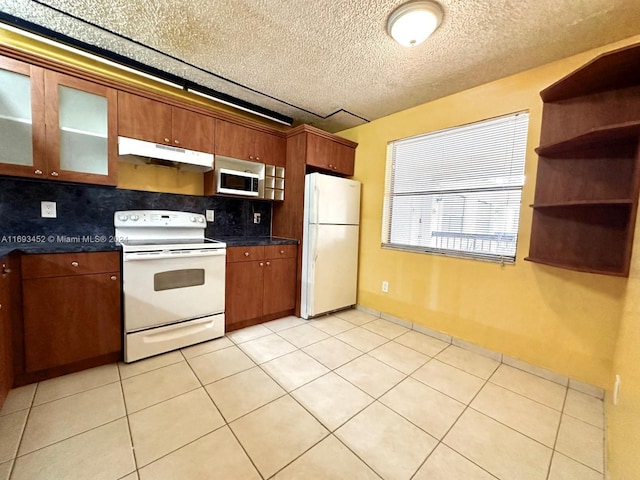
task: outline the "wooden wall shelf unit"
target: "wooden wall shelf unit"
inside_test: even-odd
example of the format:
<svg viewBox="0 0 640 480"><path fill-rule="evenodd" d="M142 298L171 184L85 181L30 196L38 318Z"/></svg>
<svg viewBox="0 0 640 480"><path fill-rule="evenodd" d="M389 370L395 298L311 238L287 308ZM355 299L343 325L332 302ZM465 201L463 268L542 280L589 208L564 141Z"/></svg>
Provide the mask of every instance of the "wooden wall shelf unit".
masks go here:
<svg viewBox="0 0 640 480"><path fill-rule="evenodd" d="M541 137L541 144L536 150L539 156L529 257L525 260L552 266L586 272L628 277L636 217L640 182L640 43L602 55L540 92L544 103Z"/></svg>

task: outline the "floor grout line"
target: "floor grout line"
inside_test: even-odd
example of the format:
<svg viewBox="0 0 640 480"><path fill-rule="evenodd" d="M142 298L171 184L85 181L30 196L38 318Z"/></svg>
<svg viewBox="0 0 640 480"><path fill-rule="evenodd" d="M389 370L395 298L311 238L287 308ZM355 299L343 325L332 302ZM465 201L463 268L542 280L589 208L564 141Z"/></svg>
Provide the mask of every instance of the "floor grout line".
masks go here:
<svg viewBox="0 0 640 480"><path fill-rule="evenodd" d="M122 399L125 409L125 415L105 423L62 439L23 455L18 456L30 418L40 383L37 383L29 406L21 410L28 410L20 436L15 456L8 460L13 462L9 471L9 479L13 476L18 459L25 456L77 436L126 418L136 473L139 474L139 470L129 418L132 415L198 389L202 387L223 421L221 426L212 430L158 458L149 463L145 467L225 427L231 432L256 471L262 479L266 478L260 471L230 425L236 421L259 410L264 407L281 399L285 396L289 397L324 428L328 433L319 440L267 478L270 479L289 466L326 439L332 436L373 472L379 476L376 471L337 436L335 433L368 408L376 403L388 409L418 429L436 440L436 444L417 468L410 478L416 475L440 445L444 445L484 471L493 476L493 474L448 445L443 441L468 410L472 410L542 446L551 450L546 479L550 477L552 464L556 454L560 454L600 475L604 474L574 458L556 450L563 417L565 415L600 430L604 429L580 418L565 412L569 390L569 386L560 385L565 388L561 411L517 391L503 385L495 383L492 380L502 363L498 361L498 365L487 378L480 377L461 368L435 357L452 345L447 345L441 350L432 356L396 341L400 337L414 330L408 330L392 338L363 327L368 323L386 319L376 318L362 324L356 324L336 315L332 318L337 318L352 325L348 329L332 334L314 326L312 322L325 319L323 318L310 320L275 331L265 326L269 333L238 343L231 339L231 345L222 348L196 355L187 359L182 350L177 350L182 359L178 361L150 369L123 379L120 367L120 362L114 364L118 374L118 380L95 386L39 404L38 407L79 394L119 382ZM489 383L519 396L525 399L548 408L560 414L552 448L513 427L479 410L471 405ZM381 398L407 380L411 378L423 385L464 405L463 409L452 424L439 439L400 413L382 402ZM292 393L329 374L333 373L353 387L366 394L372 401L366 405L336 427L332 429L328 427L295 397ZM247 371L256 367L283 389L284 393L277 397L229 422L205 387ZM188 365L190 371L197 380L199 387L184 392L130 413L127 408L123 382L129 379L167 367L178 364L183 361ZM458 370L483 380L483 384L467 403L463 402L412 376L419 370L434 360L434 359ZM365 356L365 355L402 374L403 378L379 395L373 396L338 373L337 370L352 362ZM328 371L290 390L286 388L262 366L281 357L297 352L301 352L325 367ZM249 358L254 365L250 367L218 379L205 385L193 369L189 360L229 348L233 345ZM358 350L359 355L334 368L329 367L303 349L329 339L334 339ZM408 373L399 370L389 363L370 354L371 352L391 343L391 342L411 350L427 357L426 361ZM244 343L251 342L272 334L292 345L296 349L263 362L259 363L239 346ZM365 352L342 340L337 336L361 327L365 331L384 338L385 342ZM297 346L285 338L280 333L304 325L309 325L329 336L302 346ZM547 381L551 381L527 371L510 366L522 372ZM132 471L121 478L132 474Z"/></svg>

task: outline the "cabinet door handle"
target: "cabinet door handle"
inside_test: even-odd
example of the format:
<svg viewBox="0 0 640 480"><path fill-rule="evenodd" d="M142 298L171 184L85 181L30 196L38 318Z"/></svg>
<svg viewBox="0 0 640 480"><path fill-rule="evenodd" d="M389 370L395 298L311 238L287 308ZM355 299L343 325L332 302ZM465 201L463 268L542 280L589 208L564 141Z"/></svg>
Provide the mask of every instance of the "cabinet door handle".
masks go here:
<svg viewBox="0 0 640 480"><path fill-rule="evenodd" d="M261 262L259 264L260 267L264 266L264 264L265 263Z"/></svg>
<svg viewBox="0 0 640 480"><path fill-rule="evenodd" d="M55 171L53 171L49 174L54 177L58 177L59 175L59 173Z"/></svg>
<svg viewBox="0 0 640 480"><path fill-rule="evenodd" d="M117 276L113 275L109 278L113 281L117 280Z"/></svg>
<svg viewBox="0 0 640 480"><path fill-rule="evenodd" d="M256 156L256 160L259 161L260 161L260 157L258 156Z"/></svg>
<svg viewBox="0 0 640 480"><path fill-rule="evenodd" d="M33 172L38 175L42 175L43 173L43 171L39 169L37 169Z"/></svg>
<svg viewBox="0 0 640 480"><path fill-rule="evenodd" d="M247 257L250 255L249 252L244 252L244 256Z"/></svg>
<svg viewBox="0 0 640 480"><path fill-rule="evenodd" d="M280 254L284 254L284 250L280 250Z"/></svg>
<svg viewBox="0 0 640 480"><path fill-rule="evenodd" d="M2 267L2 274L5 275L11 273L12 270L4 265Z"/></svg>
<svg viewBox="0 0 640 480"><path fill-rule="evenodd" d="M270 262L268 260L266 263L267 266L270 266Z"/></svg>
<svg viewBox="0 0 640 480"><path fill-rule="evenodd" d="M174 140L175 145L176 144L180 144L179 140Z"/></svg>
<svg viewBox="0 0 640 480"><path fill-rule="evenodd" d="M255 158L251 155L249 155L249 159L252 160Z"/></svg>
<svg viewBox="0 0 640 480"><path fill-rule="evenodd" d="M165 137L164 140L164 142L169 143L170 141L170 139Z"/></svg>
<svg viewBox="0 0 640 480"><path fill-rule="evenodd" d="M71 262L71 265L74 267L78 267L79 265L80 264L76 261L72 261L74 262Z"/></svg>

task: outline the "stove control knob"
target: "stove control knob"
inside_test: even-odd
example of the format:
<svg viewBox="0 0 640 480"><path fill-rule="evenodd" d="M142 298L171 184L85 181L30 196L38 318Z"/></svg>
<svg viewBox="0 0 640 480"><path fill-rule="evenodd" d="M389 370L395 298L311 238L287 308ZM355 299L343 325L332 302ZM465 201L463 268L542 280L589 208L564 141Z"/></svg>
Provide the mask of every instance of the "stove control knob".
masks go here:
<svg viewBox="0 0 640 480"><path fill-rule="evenodd" d="M197 219L198 223L204 223L204 220L202 216L199 216Z"/></svg>
<svg viewBox="0 0 640 480"><path fill-rule="evenodd" d="M196 218L195 216L191 216L190 219L191 222L196 222Z"/></svg>
<svg viewBox="0 0 640 480"><path fill-rule="evenodd" d="M130 219L133 221L135 221L139 220L139 216L134 214L130 216Z"/></svg>
<svg viewBox="0 0 640 480"><path fill-rule="evenodd" d="M125 214L120 214L118 217L119 220L124 222L128 220L128 216Z"/></svg>

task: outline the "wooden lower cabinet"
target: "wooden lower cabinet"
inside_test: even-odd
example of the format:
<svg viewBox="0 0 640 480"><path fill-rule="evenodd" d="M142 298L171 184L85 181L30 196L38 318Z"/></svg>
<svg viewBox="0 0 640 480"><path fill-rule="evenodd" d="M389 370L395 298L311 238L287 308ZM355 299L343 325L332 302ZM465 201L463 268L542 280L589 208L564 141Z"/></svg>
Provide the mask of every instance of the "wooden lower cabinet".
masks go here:
<svg viewBox="0 0 640 480"><path fill-rule="evenodd" d="M226 292L225 307L226 331L231 331L248 326L292 314L295 308L296 298L296 267L297 245L272 245L270 246L242 247L228 247L227 252Z"/></svg>
<svg viewBox="0 0 640 480"><path fill-rule="evenodd" d="M296 301L296 257L291 258L275 259L265 261L264 280L264 286L263 315L269 315L284 311L294 310Z"/></svg>
<svg viewBox="0 0 640 480"><path fill-rule="evenodd" d="M227 263L225 292L226 290L225 307L225 326L226 331L242 328L244 322L261 317L263 308L263 295L264 269L262 265L265 262L252 261L248 262Z"/></svg>
<svg viewBox="0 0 640 480"><path fill-rule="evenodd" d="M120 261L118 252L98 252L94 253L26 255L22 257L23 326L20 359L21 368L16 380L17 384L28 383L115 361L120 359L122 342Z"/></svg>

